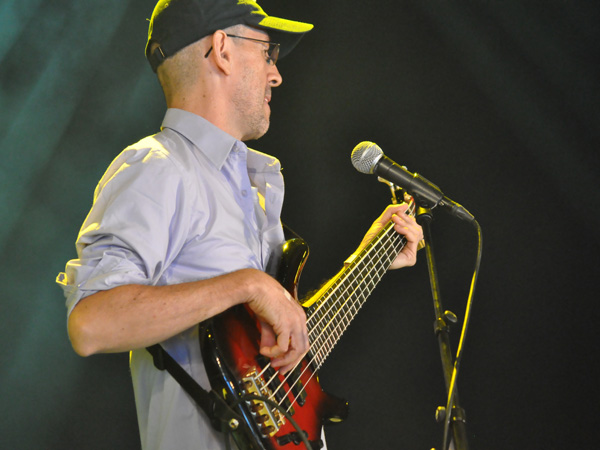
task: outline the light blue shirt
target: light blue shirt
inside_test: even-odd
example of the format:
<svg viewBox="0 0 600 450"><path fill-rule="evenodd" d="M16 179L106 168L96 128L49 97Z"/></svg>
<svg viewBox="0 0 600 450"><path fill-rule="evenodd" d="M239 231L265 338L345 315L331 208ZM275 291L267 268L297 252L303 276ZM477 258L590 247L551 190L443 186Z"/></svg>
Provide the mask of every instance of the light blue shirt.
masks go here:
<svg viewBox="0 0 600 450"><path fill-rule="evenodd" d="M80 299L96 292L127 284L168 285L204 279L245 268L264 269L272 248L284 240L280 219L284 190L279 160L249 149L242 143L200 117L182 110L168 109L160 133L146 138L124 150L111 164L96 188L93 205L81 229L76 244L78 259L71 260L57 280L64 290L69 314ZM150 355L143 349L131 351L131 368L143 450L184 448L223 449L222 435L213 431L208 421L166 371L155 370ZM200 354L197 326L162 343L169 353L206 389L210 388Z"/></svg>

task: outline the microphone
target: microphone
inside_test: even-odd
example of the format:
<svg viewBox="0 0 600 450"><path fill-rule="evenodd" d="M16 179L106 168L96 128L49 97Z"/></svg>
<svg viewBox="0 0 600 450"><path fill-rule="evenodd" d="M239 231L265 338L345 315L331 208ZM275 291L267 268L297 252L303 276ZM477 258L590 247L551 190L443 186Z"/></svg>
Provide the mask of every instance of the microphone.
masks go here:
<svg viewBox="0 0 600 450"><path fill-rule="evenodd" d="M352 164L359 172L367 174L374 174L401 187L414 197L420 205L426 208L433 208L439 205L445 208L452 214L463 220L474 221L474 216L467 211L464 207L445 196L439 188L421 175L409 171L385 156L381 148L373 142L365 141L357 145L352 152L351 156Z"/></svg>

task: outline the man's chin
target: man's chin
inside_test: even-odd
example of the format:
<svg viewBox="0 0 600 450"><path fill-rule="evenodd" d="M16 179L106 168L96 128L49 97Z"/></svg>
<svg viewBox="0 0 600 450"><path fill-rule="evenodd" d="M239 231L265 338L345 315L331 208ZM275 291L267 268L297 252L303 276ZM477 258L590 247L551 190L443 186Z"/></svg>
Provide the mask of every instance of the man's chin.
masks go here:
<svg viewBox="0 0 600 450"><path fill-rule="evenodd" d="M269 121L267 121L266 124L259 129L247 134L242 140L242 141L247 142L245 141L257 140L259 139L266 134L268 130L270 125Z"/></svg>

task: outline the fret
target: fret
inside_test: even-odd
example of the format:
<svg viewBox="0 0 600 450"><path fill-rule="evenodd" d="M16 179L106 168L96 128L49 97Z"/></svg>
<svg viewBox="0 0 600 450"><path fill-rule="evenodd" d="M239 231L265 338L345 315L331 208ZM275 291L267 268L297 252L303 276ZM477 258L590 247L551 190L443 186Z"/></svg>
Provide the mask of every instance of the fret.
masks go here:
<svg viewBox="0 0 600 450"><path fill-rule="evenodd" d="M405 245L407 239L395 232L391 220L340 274L332 284L313 304L308 310L307 322L313 362L317 370L322 365L333 348L388 269L395 258Z"/></svg>

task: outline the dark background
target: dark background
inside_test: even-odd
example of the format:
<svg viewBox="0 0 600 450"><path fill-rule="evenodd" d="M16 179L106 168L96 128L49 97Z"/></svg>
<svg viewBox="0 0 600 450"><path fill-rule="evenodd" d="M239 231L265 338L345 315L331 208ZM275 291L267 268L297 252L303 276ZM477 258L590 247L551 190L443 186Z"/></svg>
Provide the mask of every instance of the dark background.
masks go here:
<svg viewBox="0 0 600 450"><path fill-rule="evenodd" d="M300 286L305 292L335 273L389 199L388 191L372 177L356 172L348 159L354 146L365 139L377 142L389 157L426 176L475 215L483 228L484 253L459 382L461 402L467 413L469 441L473 449L590 449L598 447L599 370L597 365L599 217L600 7L596 0L498 1L397 0L380 2L320 0L276 2L261 2L267 13L313 23L317 26L291 55L278 64L285 83L273 92L271 132L250 146L281 158L288 187L283 219L310 243L312 252ZM126 354L80 358L72 352L67 338L64 299L53 278L75 254L74 240L91 203L93 189L108 164L122 148L159 129L165 102L143 53L153 0L4 0L0 2L0 249L1 253L0 448L15 449L76 449L140 448ZM445 402L443 380L433 328L433 307L423 254L416 267L390 273L374 293L320 373L323 387L351 401L351 418L328 432L330 449L428 449L441 446L442 427L434 422L434 409ZM435 210L433 233L444 306L457 314L462 323L476 251L476 232L470 225ZM452 329L454 350L460 328Z"/></svg>

